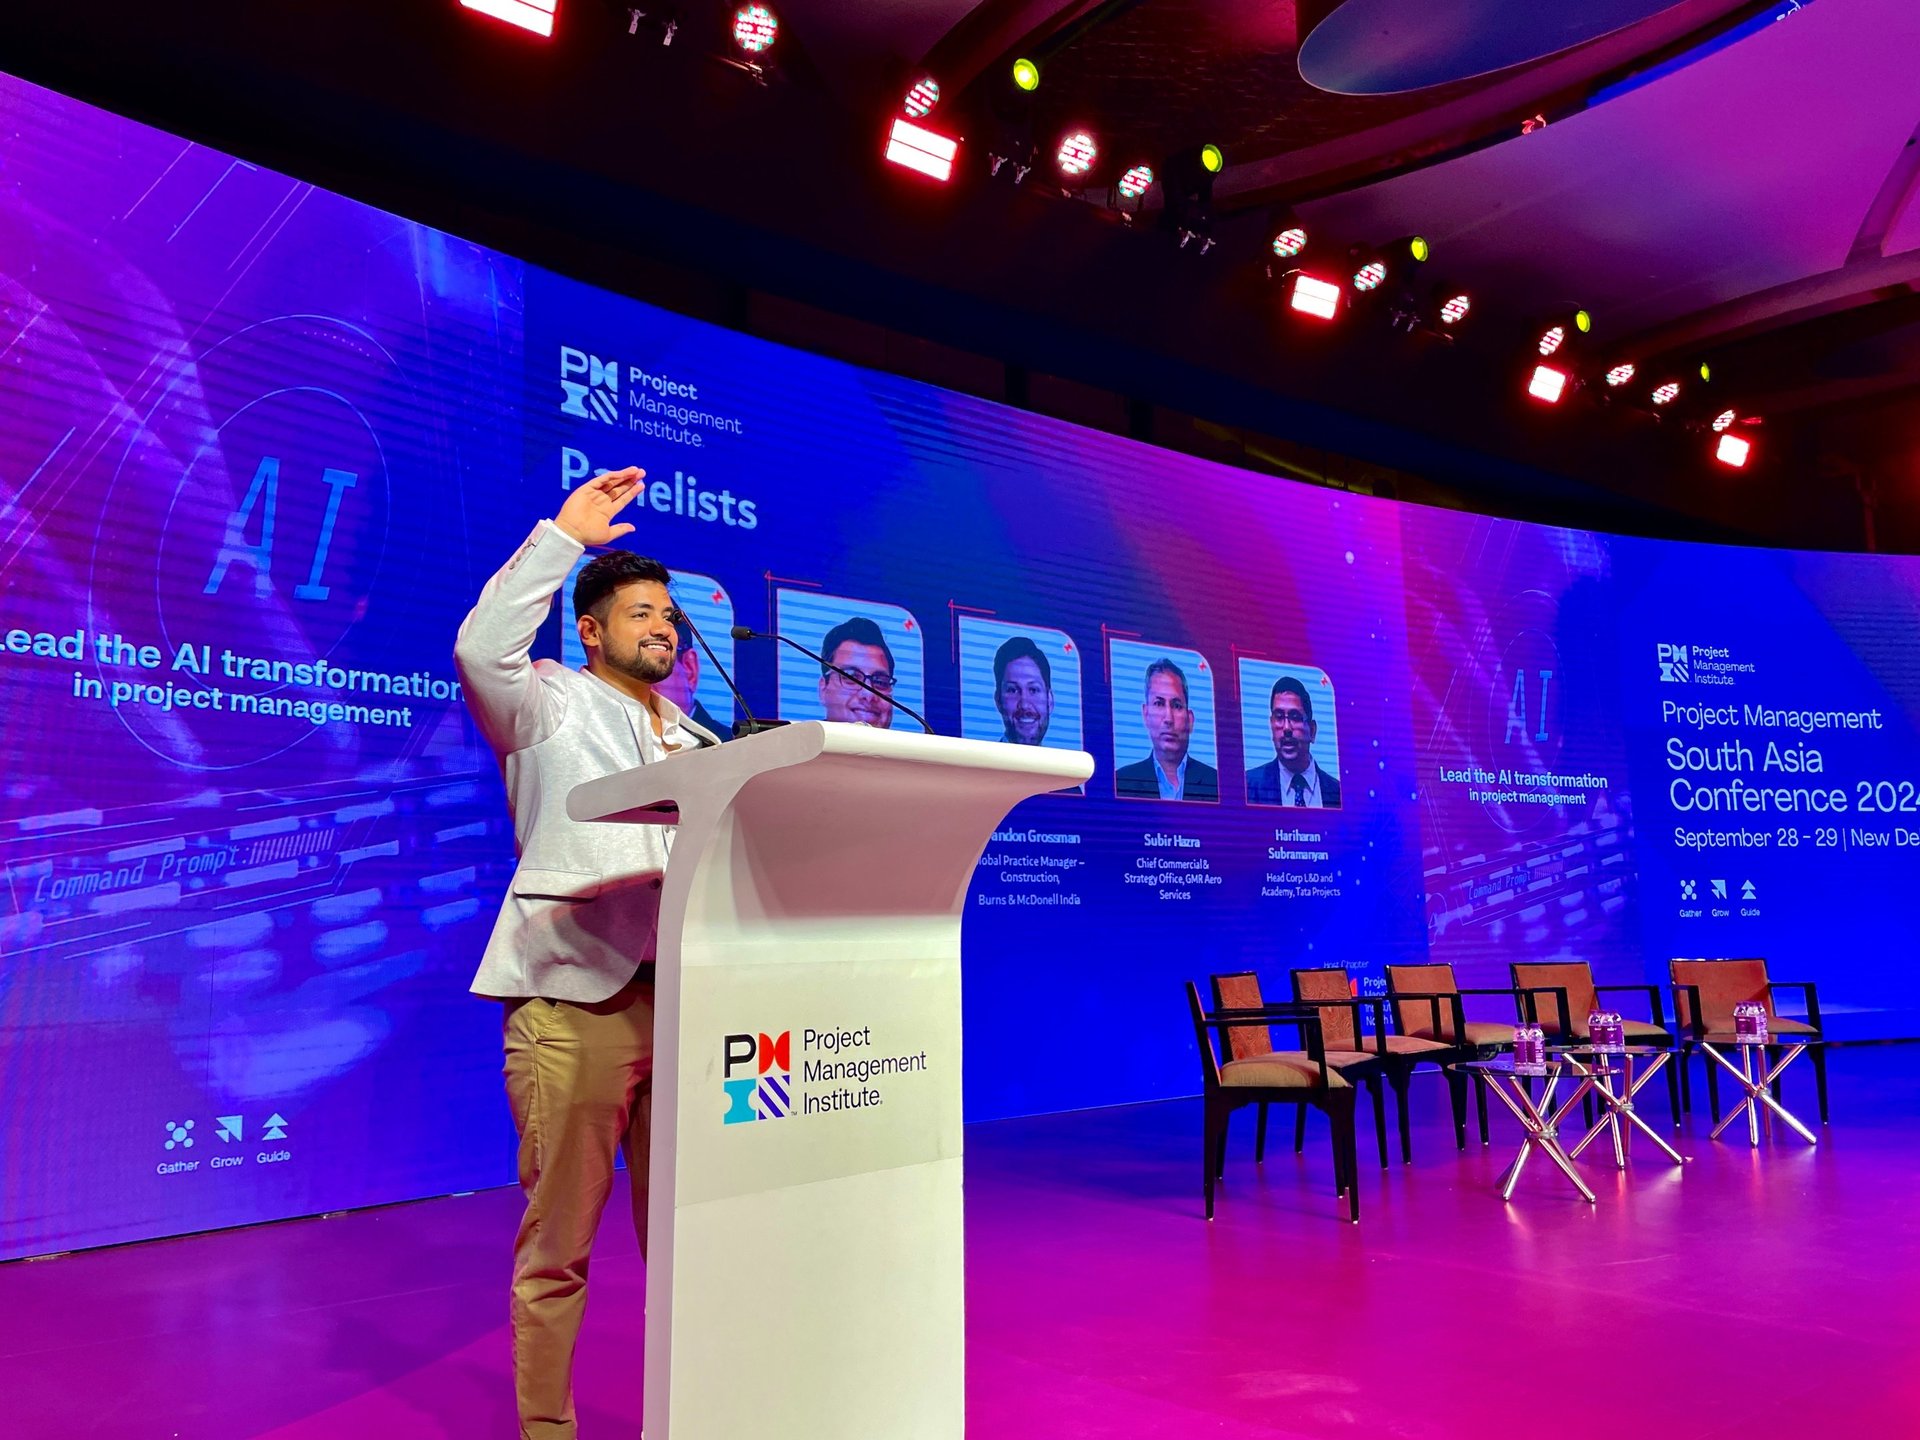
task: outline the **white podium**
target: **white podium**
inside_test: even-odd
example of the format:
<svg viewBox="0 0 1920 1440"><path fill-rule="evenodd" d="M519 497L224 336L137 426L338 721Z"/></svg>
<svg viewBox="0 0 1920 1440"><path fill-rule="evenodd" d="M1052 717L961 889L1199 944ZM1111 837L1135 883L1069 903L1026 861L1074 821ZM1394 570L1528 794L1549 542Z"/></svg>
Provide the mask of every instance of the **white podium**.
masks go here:
<svg viewBox="0 0 1920 1440"><path fill-rule="evenodd" d="M662 892L656 989L644 1414L648 1440L960 1440L964 1433L964 1353L960 933L972 872L996 826L1020 799L1084 782L1094 767L1089 754L809 721L581 784L567 800L574 820L678 824Z"/></svg>

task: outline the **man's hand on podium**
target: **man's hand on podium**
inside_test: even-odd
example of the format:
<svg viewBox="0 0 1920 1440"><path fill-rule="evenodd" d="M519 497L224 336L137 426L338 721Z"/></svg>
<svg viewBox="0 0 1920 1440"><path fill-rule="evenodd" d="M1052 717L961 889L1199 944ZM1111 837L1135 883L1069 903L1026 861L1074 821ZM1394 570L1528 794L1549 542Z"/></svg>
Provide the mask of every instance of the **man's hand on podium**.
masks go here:
<svg viewBox="0 0 1920 1440"><path fill-rule="evenodd" d="M585 546L602 546L633 532L637 527L630 523L613 523L613 519L636 495L646 473L636 466L601 475L572 491L554 519L554 524Z"/></svg>

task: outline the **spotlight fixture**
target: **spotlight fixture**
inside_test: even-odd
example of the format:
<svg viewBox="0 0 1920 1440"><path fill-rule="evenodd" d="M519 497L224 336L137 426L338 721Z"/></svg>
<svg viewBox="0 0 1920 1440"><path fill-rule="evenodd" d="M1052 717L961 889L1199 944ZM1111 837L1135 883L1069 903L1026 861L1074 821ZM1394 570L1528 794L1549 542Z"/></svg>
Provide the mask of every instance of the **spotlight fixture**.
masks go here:
<svg viewBox="0 0 1920 1440"><path fill-rule="evenodd" d="M1351 274L1350 282L1356 293L1368 293L1378 289L1387 277L1388 269L1384 261L1377 258L1360 260Z"/></svg>
<svg viewBox="0 0 1920 1440"><path fill-rule="evenodd" d="M1711 423L1711 428L1714 433L1719 434L1729 429L1736 421L1738 417L1734 409L1726 409L1715 416Z"/></svg>
<svg viewBox="0 0 1920 1440"><path fill-rule="evenodd" d="M644 35L664 47L672 46L682 22L682 17L676 5L658 0L642 0L629 4L622 0L608 0L610 10L626 18L626 34L636 37Z"/></svg>
<svg viewBox="0 0 1920 1440"><path fill-rule="evenodd" d="M939 103L941 93L939 83L930 76L919 79L909 90L903 102L903 111L908 118L917 120L928 116Z"/></svg>
<svg viewBox="0 0 1920 1440"><path fill-rule="evenodd" d="M1715 459L1732 468L1743 468L1747 465L1751 451L1751 442L1745 437L1730 432L1719 435L1715 449Z"/></svg>
<svg viewBox="0 0 1920 1440"><path fill-rule="evenodd" d="M1710 363L1702 362L1698 365L1697 371L1699 379L1703 382L1711 382L1712 374Z"/></svg>
<svg viewBox="0 0 1920 1440"><path fill-rule="evenodd" d="M1267 224L1267 247L1273 260L1288 261L1298 257L1307 247L1311 233L1291 208L1283 208L1270 213Z"/></svg>
<svg viewBox="0 0 1920 1440"><path fill-rule="evenodd" d="M1680 384L1676 381L1668 381L1657 386L1650 394L1651 403L1656 406L1664 406L1669 404L1677 398L1680 392Z"/></svg>
<svg viewBox="0 0 1920 1440"><path fill-rule="evenodd" d="M950 180L960 141L901 118L895 118L885 151L885 158L890 162L942 182Z"/></svg>
<svg viewBox="0 0 1920 1440"><path fill-rule="evenodd" d="M1068 133L1060 142L1055 157L1057 166L1064 176L1075 179L1084 176L1092 167L1098 153L1096 142L1089 133L1083 130L1077 130Z"/></svg>
<svg viewBox="0 0 1920 1440"><path fill-rule="evenodd" d="M1557 404L1563 397L1570 377L1568 371L1546 364L1538 364L1533 370L1527 389L1529 395L1548 404Z"/></svg>
<svg viewBox="0 0 1920 1440"><path fill-rule="evenodd" d="M1155 177L1153 169L1144 163L1132 167L1124 172L1117 183L1118 196L1122 200L1132 202L1141 200L1152 186Z"/></svg>
<svg viewBox="0 0 1920 1440"><path fill-rule="evenodd" d="M558 0L460 0L464 7L500 20L542 37L552 37Z"/></svg>
<svg viewBox="0 0 1920 1440"><path fill-rule="evenodd" d="M1464 320L1471 310L1471 298L1466 292L1454 292L1442 300L1438 312L1438 319L1443 326L1452 327Z"/></svg>
<svg viewBox="0 0 1920 1440"><path fill-rule="evenodd" d="M1617 388L1631 381L1636 373L1636 366L1631 362L1620 362L1609 369L1605 375L1607 386Z"/></svg>
<svg viewBox="0 0 1920 1440"><path fill-rule="evenodd" d="M1586 309L1572 306L1539 316L1533 324L1531 332L1535 352L1542 358L1553 356L1568 344L1577 342L1591 333L1594 324L1592 314Z"/></svg>
<svg viewBox="0 0 1920 1440"><path fill-rule="evenodd" d="M1289 309L1321 320L1331 320L1337 316L1343 299L1341 287L1337 282L1314 276L1298 269L1285 275L1282 281L1284 302Z"/></svg>
<svg viewBox="0 0 1920 1440"><path fill-rule="evenodd" d="M990 175L1017 186L1025 180L1036 160L1038 151L1035 135L1035 91L1039 82L1039 69L1032 61L1020 59L993 88L987 117L989 130L985 143Z"/></svg>
<svg viewBox="0 0 1920 1440"><path fill-rule="evenodd" d="M733 43L748 56L757 57L763 55L773 47L779 36L779 21L771 9L760 3L751 3L742 6L734 12L731 28Z"/></svg>
<svg viewBox="0 0 1920 1440"><path fill-rule="evenodd" d="M1179 249L1198 255L1205 255L1214 246L1212 196L1213 181L1225 162L1219 146L1209 143L1178 152L1168 158L1160 173L1164 203L1163 222Z"/></svg>

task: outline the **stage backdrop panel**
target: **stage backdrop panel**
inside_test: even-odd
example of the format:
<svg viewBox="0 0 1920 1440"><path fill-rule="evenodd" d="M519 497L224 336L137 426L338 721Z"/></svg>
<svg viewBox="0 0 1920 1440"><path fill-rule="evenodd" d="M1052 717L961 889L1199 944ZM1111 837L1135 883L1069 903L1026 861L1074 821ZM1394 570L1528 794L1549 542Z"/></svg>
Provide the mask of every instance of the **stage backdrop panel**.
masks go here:
<svg viewBox="0 0 1920 1440"><path fill-rule="evenodd" d="M1897 1003L1920 906L1915 563L1665 545L1418 509L1295 486L767 344L618 297L9 78L0 86L0 726L0 1259L511 1182L514 1152L500 1084L499 1009L465 993L515 857L496 765L467 722L449 652L477 589L572 488L606 467L645 466L630 544L673 567L683 599L762 715L819 713L819 669L770 641L731 642L730 625L788 626L808 645L853 614L882 627L901 698L946 732L1084 746L1097 760L1089 785L1020 806L983 855L965 917L966 1110L972 1119L1193 1093L1199 1080L1179 982L1251 966L1280 994L1290 967L1339 966L1374 994L1386 963L1444 957L1484 981L1518 958L1583 957L1609 977L1659 980L1673 954L1765 954L1786 978L1817 980L1837 1032L1911 1033L1917 1018ZM1215 773L1207 804L1116 796L1116 769L1148 753L1137 690L1159 654L1193 666L1194 756ZM1311 687L1322 806L1266 803L1273 683L1289 673ZM1051 707L1004 716L993 701L993 654L1018 635L1050 657ZM717 724L734 712L711 664L686 677ZM538 651L575 656L562 602ZM1061 1034L1084 1038L1092 1064L1056 1064Z"/></svg>

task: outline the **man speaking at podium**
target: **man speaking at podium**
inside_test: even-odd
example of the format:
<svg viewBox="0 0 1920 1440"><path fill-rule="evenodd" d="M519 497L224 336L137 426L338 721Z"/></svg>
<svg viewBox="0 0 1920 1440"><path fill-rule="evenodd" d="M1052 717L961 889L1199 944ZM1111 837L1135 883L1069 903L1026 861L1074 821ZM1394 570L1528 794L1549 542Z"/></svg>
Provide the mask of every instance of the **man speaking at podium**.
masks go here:
<svg viewBox="0 0 1920 1440"><path fill-rule="evenodd" d="M620 1150L626 1152L636 1230L645 1254L652 1071L653 971L660 891L671 838L668 828L573 822L565 809L575 785L719 740L654 688L675 670L677 617L664 566L624 550L608 551L584 567L573 590L574 621L589 660L583 672L529 654L553 597L585 547L606 545L636 529L614 519L637 493L645 472L630 468L598 477L573 491L552 521L541 521L506 566L491 578L459 630L454 657L474 721L502 764L519 862L471 989L505 1003L505 1080L519 1141L518 1176L528 1205L515 1243L511 1311L519 1434L527 1440L558 1440L576 1435L571 1382L572 1357L585 1303L590 1251Z"/></svg>

